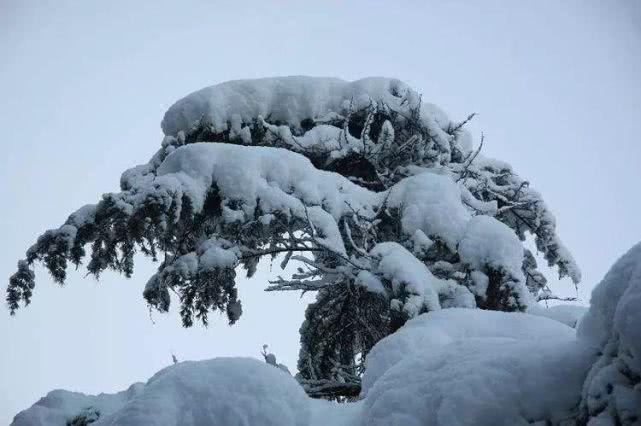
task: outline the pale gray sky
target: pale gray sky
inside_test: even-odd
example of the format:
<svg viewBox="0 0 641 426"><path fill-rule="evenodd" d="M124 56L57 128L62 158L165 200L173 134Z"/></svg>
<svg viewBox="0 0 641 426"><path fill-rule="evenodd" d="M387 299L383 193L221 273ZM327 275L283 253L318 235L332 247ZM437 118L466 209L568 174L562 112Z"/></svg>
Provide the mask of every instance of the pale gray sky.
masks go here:
<svg viewBox="0 0 641 426"><path fill-rule="evenodd" d="M475 135L486 132L485 154L508 161L541 192L558 218L559 233L585 272L580 294L584 299L616 258L641 238L640 204L641 112L641 1L531 1L377 2L234 2L26 1L0 0L0 121L2 154L0 161L1 236L0 277L6 280L29 245L43 230L60 225L76 207L97 201L101 193L116 190L122 170L148 160L161 141L160 121L166 108L191 91L230 79L302 74L353 79L371 75L399 77L458 120L475 111L480 114L470 127ZM254 281L239 283L246 314L231 328L221 321L206 328L181 329L178 315L153 315L153 324L141 296L142 286L155 267L141 261L132 280L106 273L99 285L82 272L71 273L66 289L59 289L41 269L32 306L11 318L0 310L0 425L55 387L87 392L114 391L147 378L170 362L172 349L181 360L227 355L258 356L264 342L291 368L295 366L303 305L296 294L265 294L260 291L270 274L267 265ZM571 288L569 281L554 287Z"/></svg>

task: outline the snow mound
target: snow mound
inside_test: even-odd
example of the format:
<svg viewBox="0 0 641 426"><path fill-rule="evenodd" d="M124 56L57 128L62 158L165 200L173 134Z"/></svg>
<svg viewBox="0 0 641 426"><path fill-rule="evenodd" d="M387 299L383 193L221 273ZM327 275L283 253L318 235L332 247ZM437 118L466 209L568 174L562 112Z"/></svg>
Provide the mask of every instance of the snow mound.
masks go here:
<svg viewBox="0 0 641 426"><path fill-rule="evenodd" d="M580 399L580 386L592 357L586 355L585 348L573 341L549 340L536 344L505 338L491 338L477 339L472 338L451 343L443 348L406 359L381 378L370 392L365 402L363 425L387 425L392 424L415 425L523 425L539 422L543 424L555 424L572 419L575 414L574 410Z"/></svg>
<svg viewBox="0 0 641 426"><path fill-rule="evenodd" d="M111 395L90 396L62 391L54 391L27 410L16 416L13 426L64 425L77 414L97 410L101 413L93 425L99 426L106 425L132 426L145 425L167 426L212 425L245 426L250 425L297 426L309 424L311 414L306 393L291 376L279 369L253 359L245 358L217 358L212 360L180 363L160 371L144 385L139 385L132 391Z"/></svg>
<svg viewBox="0 0 641 426"><path fill-rule="evenodd" d="M595 424L635 424L641 423L641 243L638 243L617 261L592 293L590 309L581 322L577 332L579 337L597 348L601 355L590 371L583 389L582 413L586 420L590 419Z"/></svg>
<svg viewBox="0 0 641 426"><path fill-rule="evenodd" d="M144 387L143 383L136 383L124 391L113 394L88 395L81 393L62 390L55 390L50 392L28 409L16 415L11 426L66 425L75 418L83 418L95 420L102 416L107 416L117 411L130 400L139 395Z"/></svg>
<svg viewBox="0 0 641 426"><path fill-rule="evenodd" d="M508 313L475 309L465 309L451 308L422 315L407 322L401 329L380 341L368 354L365 372L362 383L362 396L367 395L376 381L399 362L422 353L431 353L454 342L471 338L496 338L529 341L550 340L560 337L567 340L572 340L575 331L564 325L547 319L521 313Z"/></svg>
<svg viewBox="0 0 641 426"><path fill-rule="evenodd" d="M580 398L581 385L594 356L585 345L576 340L572 329L556 321L521 313L509 313L459 309L448 309L422 315L406 324L402 329L382 340L368 355L366 372L363 381L364 403L362 425L451 425L476 424L511 425L550 421L554 424L573 417Z"/></svg>
<svg viewBox="0 0 641 426"><path fill-rule="evenodd" d="M241 125L250 123L260 117L269 118L270 122L283 122L295 127L305 119L331 119L332 114L351 107L356 109L365 107L372 103L383 102L392 106L399 106L404 101L412 106L420 103L420 96L400 80L380 77L371 77L351 82L333 78L295 76L230 81L196 91L175 103L165 114L161 126L166 135L176 136L180 131L187 133L204 120L217 132L230 130L242 135ZM441 128L445 128L450 122L446 115L433 104L421 105L421 118L432 126L439 122Z"/></svg>

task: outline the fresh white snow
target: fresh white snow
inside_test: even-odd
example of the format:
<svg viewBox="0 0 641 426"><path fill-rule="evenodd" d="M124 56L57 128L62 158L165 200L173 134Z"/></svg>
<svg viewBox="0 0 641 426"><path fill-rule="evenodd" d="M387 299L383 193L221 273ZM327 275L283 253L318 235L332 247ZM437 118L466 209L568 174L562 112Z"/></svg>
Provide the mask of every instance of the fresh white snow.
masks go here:
<svg viewBox="0 0 641 426"><path fill-rule="evenodd" d="M572 340L575 331L566 326L554 321L521 313L509 313L471 309L451 308L425 314L407 322L402 328L384 339L372 349L367 359L367 369L363 377L362 394L366 395L380 377L401 361L425 353L432 353L454 342L470 338L483 339L539 340L550 340L558 338Z"/></svg>
<svg viewBox="0 0 641 426"><path fill-rule="evenodd" d="M407 178L400 182L398 186L391 189L388 202L391 207L398 207L402 209L402 217L401 224L405 232L409 235L413 235L417 230L422 230L426 236L437 236L449 247L454 250L462 238L471 215L462 202L461 191L454 181L449 177L429 172L423 173Z"/></svg>
<svg viewBox="0 0 641 426"><path fill-rule="evenodd" d="M14 421L13 426L52 425L65 425L65 417L59 413L77 414L82 411L99 410L100 416L93 425L100 426L107 425L138 426L142 425L175 426L223 425L230 426L264 425L269 426L301 426L309 424L310 410L306 394L293 377L279 369L257 360L246 358L218 358L210 360L182 362L160 371L145 384L136 385L135 392L129 391L112 396L104 394L95 397L55 390L35 404L33 409L19 414Z"/></svg>
<svg viewBox="0 0 641 426"><path fill-rule="evenodd" d="M392 304L403 303L393 297L400 292L400 287L404 286L405 290L411 294L408 299L403 305L402 309L411 317L417 316L424 305L430 311L441 309L440 307L437 290L440 286L440 280L433 276L427 267L398 243L390 242L378 243L369 253L378 259L374 271L391 282L392 288Z"/></svg>
<svg viewBox="0 0 641 426"><path fill-rule="evenodd" d="M268 118L273 122L278 121L295 125L306 119L328 120L330 115L342 110L363 108L371 104L381 101L393 106L407 108L421 104L421 119L427 124L446 142L447 138L443 131L451 122L444 113L434 105L421 102L419 95L403 82L397 79L379 77L371 77L349 82L334 78L292 76L246 80L235 80L202 89L189 95L175 103L166 113L162 122L162 129L166 135L177 135L180 131L188 132L205 119L217 133L230 129L240 133L242 123L248 124L259 117Z"/></svg>
<svg viewBox="0 0 641 426"><path fill-rule="evenodd" d="M641 243L638 243L617 261L592 293L590 309L580 323L577 332L580 338L594 346L600 352L600 357L591 369L584 386L582 407L586 416L595 424L614 424L614 418L623 424L641 424Z"/></svg>
<svg viewBox="0 0 641 426"><path fill-rule="evenodd" d="M50 392L38 401L30 408L16 415L12 423L13 426L29 426L62 425L66 426L67 422L78 416L84 416L95 419L99 416L107 416L119 410L131 399L140 393L145 385L141 383L134 383L127 390L113 394L86 395L82 393L63 390L55 390Z"/></svg>

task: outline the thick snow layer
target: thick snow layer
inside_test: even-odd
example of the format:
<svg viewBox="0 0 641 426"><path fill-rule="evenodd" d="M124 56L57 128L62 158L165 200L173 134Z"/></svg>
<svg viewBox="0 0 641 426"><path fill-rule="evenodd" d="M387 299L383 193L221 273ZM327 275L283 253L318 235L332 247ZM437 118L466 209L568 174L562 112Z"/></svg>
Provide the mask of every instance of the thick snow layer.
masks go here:
<svg viewBox="0 0 641 426"><path fill-rule="evenodd" d="M479 338L470 337L405 359L380 378L369 392L365 402L362 425L381 425L400 424L408 426L443 425L526 425L536 422L557 424L574 416L574 410L580 399L580 386L592 357L586 355L585 348L573 340L556 339L531 342L499 337Z"/></svg>
<svg viewBox="0 0 641 426"><path fill-rule="evenodd" d="M52 392L29 409L17 415L12 426L45 426L65 425L67 420L82 412L100 411L100 416L93 425L100 426L104 425L135 426L145 425L172 426L224 425L229 426L267 425L278 426L300 426L309 424L311 413L306 393L290 375L265 363L250 358L219 358L211 360L179 363L160 371L144 385L138 385L128 391L114 395L89 396L61 391Z"/></svg>
<svg viewBox="0 0 641 426"><path fill-rule="evenodd" d="M176 135L181 131L188 132L204 119L217 132L228 130L238 133L242 132L242 123L250 123L261 116L273 122L283 122L295 125L305 119L316 119L320 121L329 114L350 108L355 109L363 108L372 103L384 102L397 108L421 105L421 119L436 130L445 128L451 123L446 115L436 106L420 102L420 96L398 79L372 77L350 82L334 78L291 76L248 80L239 80L227 82L199 90L176 102L166 113L161 125L165 135Z"/></svg>
<svg viewBox="0 0 641 426"><path fill-rule="evenodd" d="M437 290L442 286L441 281L432 274L424 263L420 261L399 244L392 242L378 243L369 253L379 259L374 271L392 283L392 304L401 303L399 299L393 299L394 295L399 295L401 285L411 294L406 302L402 305L410 318L416 316L424 305L430 311L440 309L439 300Z"/></svg>
<svg viewBox="0 0 641 426"><path fill-rule="evenodd" d="M573 338L575 332L570 328L557 322L521 313L508 313L475 309L463 309L451 308L425 314L407 322L401 329L382 340L371 350L367 358L367 368L362 380L362 394L366 395L377 380L398 363L406 358L426 352L432 352L453 342L470 338L497 338L519 340L548 340L560 337L567 340Z"/></svg>
<svg viewBox="0 0 641 426"><path fill-rule="evenodd" d="M641 251L641 242L631 249L615 263L598 286L594 288L591 298L591 306L580 326L578 332L579 336L592 342L597 346L601 346L609 340L612 331L616 331L620 336L623 342L630 345L630 350L638 362L637 366L641 369L641 327L637 326L641 323Z"/></svg>
<svg viewBox="0 0 641 426"><path fill-rule="evenodd" d="M580 399L581 384L593 357L583 344L576 340L572 329L558 322L521 313L509 313L461 309L447 309L422 315L406 324L402 329L379 342L368 355L366 372L363 381L363 393L365 397L362 425L455 425L470 424L514 425L547 420L555 422L571 417Z"/></svg>
<svg viewBox="0 0 641 426"><path fill-rule="evenodd" d="M388 202L390 206L402 208L402 219L401 223L404 230L408 235L412 235L418 230L422 230L426 236L438 236L450 249L455 250L464 233L471 216L461 201L462 197L459 188L453 180L449 177L429 172L425 172L405 179L401 183L391 189Z"/></svg>
<svg viewBox="0 0 641 426"><path fill-rule="evenodd" d="M513 230L506 225L488 216L479 215L471 218L467 224L467 228L463 237L460 241L458 248L461 259L475 269L481 269L486 265L499 269L503 268L513 276L521 281L524 281L522 270L523 256L523 247Z"/></svg>
<svg viewBox="0 0 641 426"><path fill-rule="evenodd" d="M599 350L601 356L591 369L584 386L582 406L584 415L596 424L638 424L641 420L641 320L641 243L635 246L617 261L592 293L590 308L578 327L578 336Z"/></svg>
<svg viewBox="0 0 641 426"><path fill-rule="evenodd" d="M113 394L88 395L76 392L71 392L63 390L54 390L42 398L31 407L15 416L12 426L25 426L66 425L68 421L80 415L95 419L99 416L107 416L117 411L130 400L139 395L144 387L143 383L136 383L124 391Z"/></svg>
<svg viewBox="0 0 641 426"><path fill-rule="evenodd" d="M228 205L223 207L226 220L233 222L253 218L257 206L265 214L284 212L300 218L307 218L321 231L323 237L319 239L335 252L343 253L345 249L336 222L348 209L347 200L355 208L370 212L379 196L337 174L316 169L305 156L283 149L239 146L227 144L197 143L177 149L160 165L155 183L165 184L189 196L197 210L201 209L210 187L215 184L224 200L238 202L239 208L233 208ZM323 206L308 208L304 206Z"/></svg>

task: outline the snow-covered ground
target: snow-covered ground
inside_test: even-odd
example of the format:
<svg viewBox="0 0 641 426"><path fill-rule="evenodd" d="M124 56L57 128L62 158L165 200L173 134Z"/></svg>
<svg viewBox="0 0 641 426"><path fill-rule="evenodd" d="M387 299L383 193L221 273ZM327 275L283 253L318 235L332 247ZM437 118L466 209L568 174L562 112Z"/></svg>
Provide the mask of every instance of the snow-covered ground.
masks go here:
<svg viewBox="0 0 641 426"><path fill-rule="evenodd" d="M577 308L551 309L552 315L501 312L454 308L435 311L415 317L397 332L380 341L369 354L360 402L340 404L308 398L295 379L283 371L261 361L244 358L219 358L206 361L178 363L159 372L145 384L135 384L119 394L93 396L56 390L16 416L13 426L64 425L79 415L95 420L94 425L327 425L466 425L573 424L580 422L592 425L637 424L641 421L641 244L637 244L619 260L593 292L590 309L579 322L578 331L563 322L576 323Z"/></svg>

